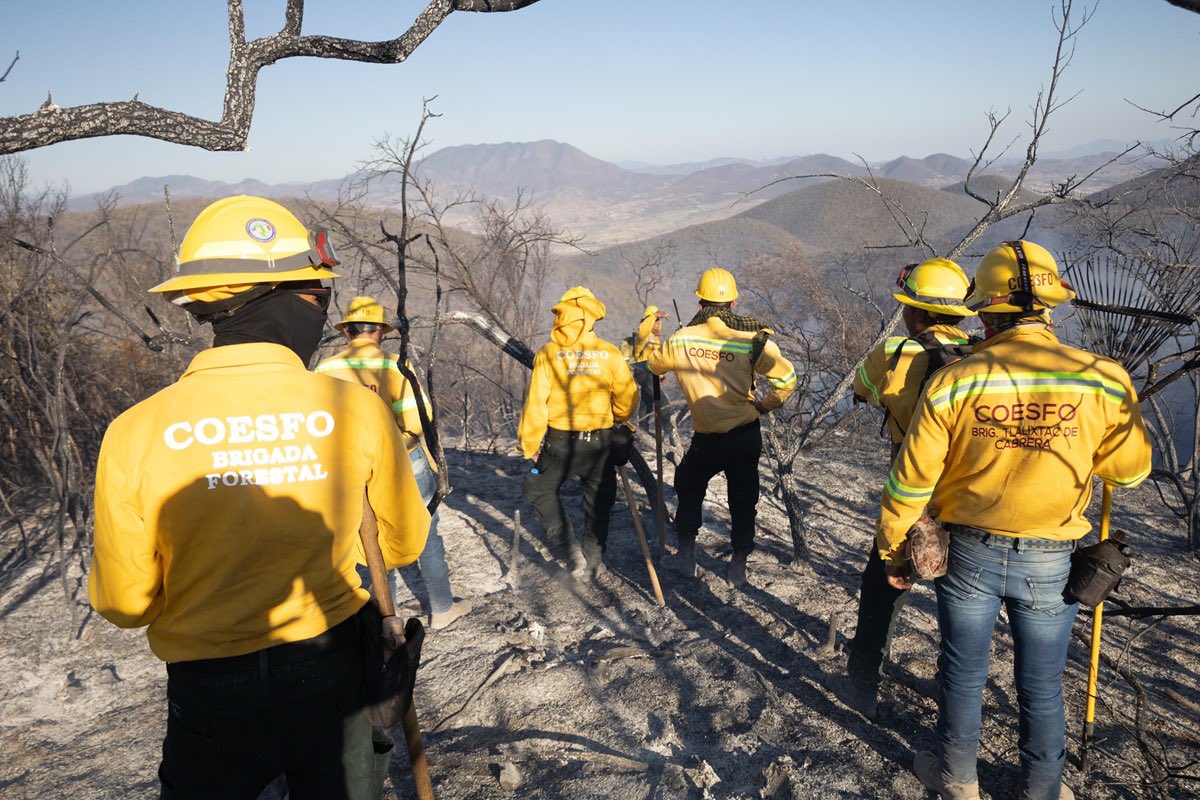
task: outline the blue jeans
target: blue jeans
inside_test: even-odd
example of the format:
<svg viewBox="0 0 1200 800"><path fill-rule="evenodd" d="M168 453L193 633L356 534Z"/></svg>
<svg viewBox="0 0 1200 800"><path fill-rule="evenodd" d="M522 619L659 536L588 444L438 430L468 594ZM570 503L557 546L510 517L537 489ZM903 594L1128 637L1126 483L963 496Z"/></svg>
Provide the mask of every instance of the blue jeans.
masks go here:
<svg viewBox="0 0 1200 800"><path fill-rule="evenodd" d="M1006 607L1013 638L1016 688L1018 700L1021 797L1027 800L1057 800L1066 756L1062 683L1071 628L1079 605L1066 603L1064 596L1074 542L1007 537L952 525L948 575L936 581L939 625L942 641L939 663L939 717L937 729L944 780L955 783L977 782L976 762L981 726L982 691L987 679L993 631L1001 603Z"/></svg>
<svg viewBox="0 0 1200 800"><path fill-rule="evenodd" d="M444 542L438 531L439 511L435 510L431 520L427 542L417 562L427 591L432 612L439 613L449 610L453 603L448 564L446 560ZM411 465L423 502L427 505L437 489L437 475L432 469L422 447L417 447L410 455ZM396 571L389 574L389 582L394 598L396 595Z"/></svg>

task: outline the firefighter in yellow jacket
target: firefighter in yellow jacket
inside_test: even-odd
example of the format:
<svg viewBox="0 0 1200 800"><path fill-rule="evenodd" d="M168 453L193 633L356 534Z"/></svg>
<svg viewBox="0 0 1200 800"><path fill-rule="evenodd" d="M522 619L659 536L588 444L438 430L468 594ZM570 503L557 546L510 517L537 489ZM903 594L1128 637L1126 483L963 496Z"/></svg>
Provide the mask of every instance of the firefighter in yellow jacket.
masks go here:
<svg viewBox="0 0 1200 800"><path fill-rule="evenodd" d="M654 406L653 377L646 364L649 354L661 346L661 340L663 321L670 315L653 305L647 305L636 331L622 343L622 353L626 356L639 391L640 404L639 419L645 419L653 413Z"/></svg>
<svg viewBox="0 0 1200 800"><path fill-rule="evenodd" d="M855 375L854 398L884 409L893 458L908 429L929 372L930 357L925 345L951 344L965 346L971 338L958 326L974 312L962 305L970 282L957 263L943 258L933 258L901 270L893 297L903 306L902 318L908 337L890 337L870 352ZM861 577L855 634L848 646L847 674L834 677L830 687L844 703L870 719L876 718L878 690L894 627L907 598L907 590L895 589L888 582L872 535L867 562Z"/></svg>
<svg viewBox="0 0 1200 800"><path fill-rule="evenodd" d="M432 419L433 409L424 391L416 392L398 366L398 356L385 353L380 346L383 336L395 329L385 321L384 307L372 297L360 296L352 299L343 318L334 327L344 333L350 345L335 356L322 360L314 371L366 386L388 403L405 440L415 478L421 491L422 501L428 506L437 489L436 462L427 446L418 401L422 404L426 419ZM438 529L438 511L434 508L426 544L417 562L429 597L431 630L443 629L471 610L470 602L453 597L444 543ZM389 581L395 582L395 573L389 573Z"/></svg>
<svg viewBox="0 0 1200 800"><path fill-rule="evenodd" d="M746 560L754 545L756 509L760 488L758 469L762 445L759 416L780 407L796 389L797 377L792 365L769 338L771 331L755 319L731 313L738 294L735 278L727 270L715 268L702 273L696 290L701 309L687 326L674 333L662 348L650 354L647 364L653 373L660 376L673 371L690 408L694 429L693 441L674 474L678 503L675 525L679 541L678 568L687 577L695 577L695 542L702 523L702 504L710 479L719 472L726 473L733 553L728 572L729 582L738 587L746 581ZM759 399L754 398L755 377L764 376L770 390Z"/></svg>
<svg viewBox="0 0 1200 800"><path fill-rule="evenodd" d="M233 196L201 211L181 243L177 275L152 289L214 327L213 347L198 354L178 382L130 408L110 424L103 441L96 472L94 555L89 577L90 600L98 613L121 627L147 627L150 649L167 664L168 717L159 776L164 798L254 798L281 771L297 795L366 799L376 786L375 742L362 710L364 592L355 571L362 552L358 534L365 494L377 514L382 555L389 567L412 563L421 551L429 522L398 430L380 400L364 388L306 371L323 330L335 258L323 232L311 233L285 208L261 197Z"/></svg>
<svg viewBox="0 0 1200 800"><path fill-rule="evenodd" d="M1074 544L1091 529L1083 514L1091 497L1093 476L1117 487L1134 487L1150 473L1150 443L1128 374L1113 360L1059 344L1050 325L1049 310L1075 296L1050 253L1033 242L1011 241L994 249L980 262L966 306L979 312L986 338L970 356L940 370L930 380L884 487L877 543L891 584L906 589L905 534L927 506L951 533L947 574L936 582L940 631L938 752L916 754L914 770L925 785L945 797L978 797L976 759L992 632L1001 604L1005 606L1014 644L1016 692L1020 698L1020 796L1039 800L1074 796L1061 782L1065 753L1062 677L1076 605L1063 597Z"/></svg>
<svg viewBox="0 0 1200 800"><path fill-rule="evenodd" d="M616 493L615 467L609 460L611 428L628 419L637 407L638 392L628 366L617 347L595 335L594 324L605 317L606 307L589 290L579 285L566 291L552 310L555 316L550 342L536 353L518 431L519 445L525 457L536 462L525 480L523 494L534 507L552 546L565 555L573 575L584 580L594 577L601 567L609 529L609 519ZM578 477L583 493L585 524L582 548L570 533L558 491L569 478Z"/></svg>

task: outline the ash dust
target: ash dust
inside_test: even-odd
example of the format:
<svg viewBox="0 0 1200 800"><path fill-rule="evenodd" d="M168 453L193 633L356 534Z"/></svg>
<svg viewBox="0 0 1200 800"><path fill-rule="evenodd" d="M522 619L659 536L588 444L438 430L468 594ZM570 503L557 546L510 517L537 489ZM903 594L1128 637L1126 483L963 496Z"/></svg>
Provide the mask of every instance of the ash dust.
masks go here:
<svg viewBox="0 0 1200 800"><path fill-rule="evenodd" d="M589 798L644 800L663 798L921 798L929 796L910 772L913 750L932 748L937 702L931 698L938 642L932 585L919 583L897 628L875 725L842 706L824 686L826 675L844 669L846 637L853 635L855 601L885 472L884 446L871 438L835 437L797 465L811 504L806 522L811 561L793 565L785 512L765 481L747 587L735 592L723 579L730 554L724 482L712 481L697 551L698 578L685 581L671 570L674 535L668 531L668 556L656 562L668 608L657 607L623 494L614 509L605 572L588 584L573 581L549 556L532 510L520 497L526 464L515 456L451 451L452 492L442 506L441 519L455 594L473 602L473 612L427 638L415 697L436 794L442 800ZM65 582L58 576L56 553L18 560L19 532L12 524L0 531L0 674L4 675L0 729L0 796L7 798L157 798L156 771L165 723L165 669L149 651L142 630L121 631L89 611L78 558ZM1200 736L1191 710L1167 696L1168 689L1192 703L1200 703L1200 616L1141 620L1105 618L1104 650L1138 686L1108 667L1102 667L1092 774L1086 784L1077 769L1092 618L1078 616L1065 679L1068 738L1067 783L1087 798L1177 798L1198 791ZM1200 563L1188 553L1184 528L1149 485L1115 495L1114 526L1129 532L1138 554L1118 597L1131 605L1182 606L1200 602ZM985 699L979 778L986 797L1017 798L1017 701L1012 683L1012 642L1001 615ZM401 738L384 797L414 798ZM520 507L525 532L515 590L508 580L512 517ZM653 512L635 487L652 551L657 552ZM566 504L580 527L578 490L566 490ZM424 597L418 571L406 582L417 597ZM419 613L415 596L400 613ZM831 618L840 628L829 649ZM1141 729L1134 725L1141 690ZM1171 778L1171 768L1193 778Z"/></svg>

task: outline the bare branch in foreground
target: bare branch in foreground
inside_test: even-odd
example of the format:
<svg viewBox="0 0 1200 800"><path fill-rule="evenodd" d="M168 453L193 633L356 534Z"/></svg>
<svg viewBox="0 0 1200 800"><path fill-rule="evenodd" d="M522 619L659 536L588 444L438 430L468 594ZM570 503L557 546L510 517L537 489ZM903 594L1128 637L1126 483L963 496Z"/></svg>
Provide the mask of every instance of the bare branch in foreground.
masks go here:
<svg viewBox="0 0 1200 800"><path fill-rule="evenodd" d="M230 52L222 117L217 122L141 102L135 94L130 101L96 103L62 109L49 100L34 113L0 119L0 155L21 152L65 141L117 135L136 135L213 151L237 151L246 149L255 104L258 73L262 68L288 58L310 57L384 64L402 62L454 11L485 13L515 11L533 4L538 0L432 0L407 31L392 40L370 42L326 36L304 36L300 33L303 17L304 0L288 0L284 24L278 33L252 40L246 40L243 0L228 0Z"/></svg>
<svg viewBox="0 0 1200 800"><path fill-rule="evenodd" d="M0 77L0 83L5 81L15 65L20 58L20 52L16 50L15 56L5 71Z"/></svg>

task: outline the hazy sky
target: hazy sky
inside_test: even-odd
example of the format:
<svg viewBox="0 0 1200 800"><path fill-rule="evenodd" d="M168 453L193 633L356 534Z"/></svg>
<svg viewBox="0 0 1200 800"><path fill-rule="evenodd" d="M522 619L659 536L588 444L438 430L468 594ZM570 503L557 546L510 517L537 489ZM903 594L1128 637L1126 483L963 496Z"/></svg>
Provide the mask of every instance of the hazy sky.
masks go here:
<svg viewBox="0 0 1200 800"><path fill-rule="evenodd" d="M443 115L426 128L431 151L451 145L556 139L604 160L666 164L728 156L762 158L819 153L879 160L944 152L965 157L984 141L987 110L1013 111L1000 139L1023 137L1037 91L1048 82L1056 37L1049 0L916 0L843 3L800 0L543 0L517 13L451 15L404 64L375 65L315 59L289 59L261 71L249 153L210 153L135 137L113 137L60 144L24 155L36 182L67 182L74 193L94 191L142 177L185 173L212 180L304 181L343 176L371 154L372 143L383 135L406 136L415 130L423 98L438 95L432 109ZM215 120L220 116L228 54L226 4L220 0L0 0L0 72L18 50L21 58L0 88L0 115L35 111L50 91L59 106L130 98ZM1062 83L1063 97L1079 94L1056 115L1043 151L1063 150L1097 139L1167 139L1173 131L1129 104L1171 109L1200 90L1200 17L1158 0L1100 0L1092 20L1079 34L1075 58ZM308 0L303 32L383 41L402 34L425 6L422 0ZM282 25L283 0L246 0L249 35L273 33Z"/></svg>

